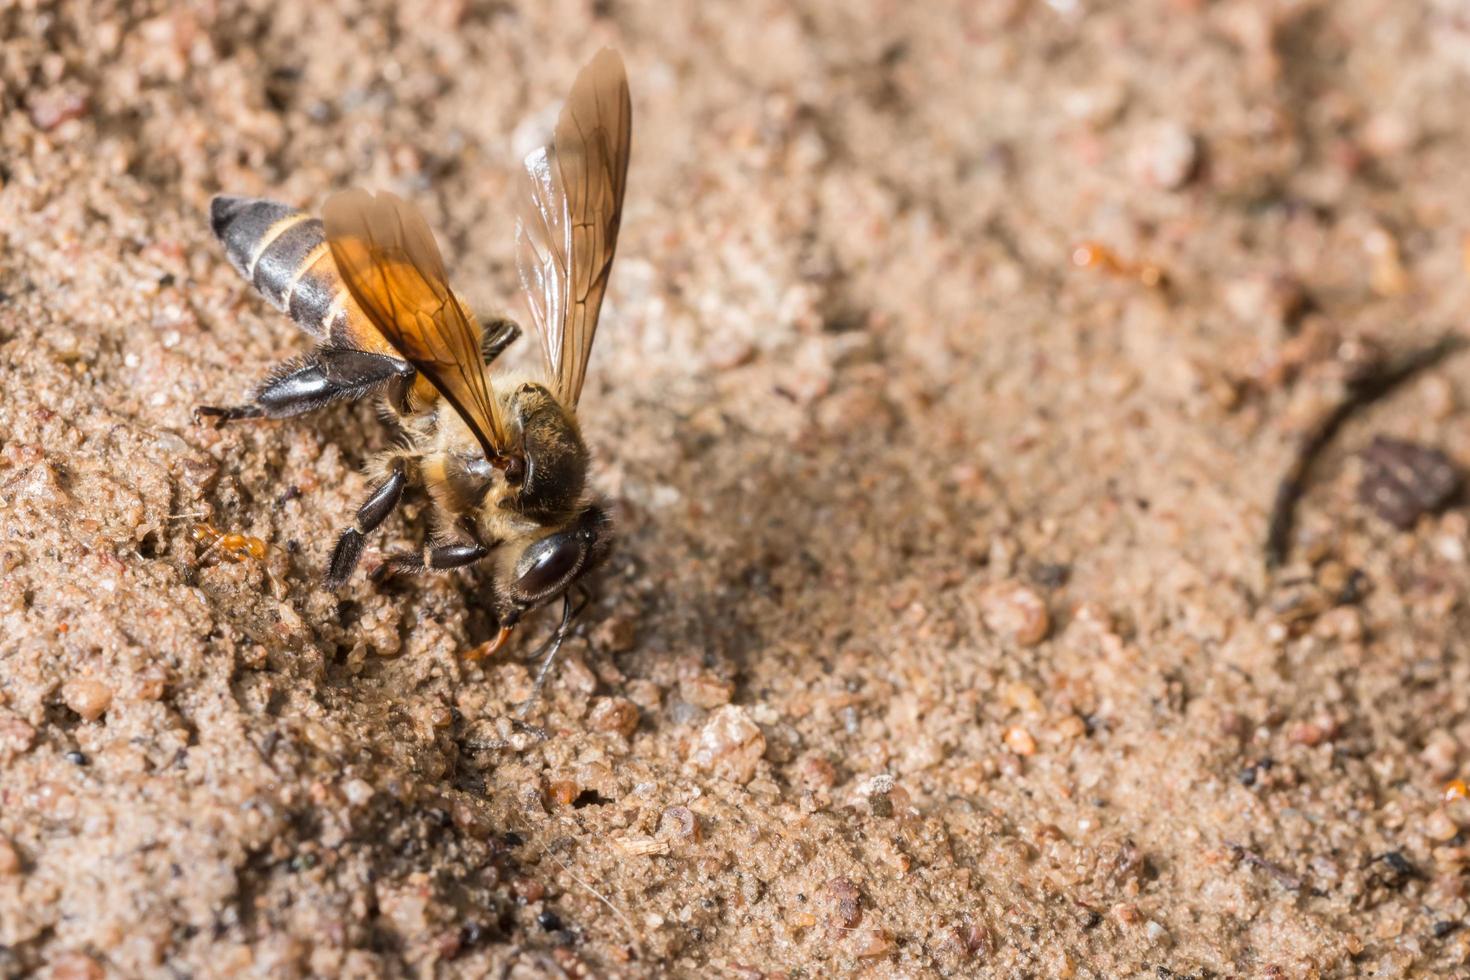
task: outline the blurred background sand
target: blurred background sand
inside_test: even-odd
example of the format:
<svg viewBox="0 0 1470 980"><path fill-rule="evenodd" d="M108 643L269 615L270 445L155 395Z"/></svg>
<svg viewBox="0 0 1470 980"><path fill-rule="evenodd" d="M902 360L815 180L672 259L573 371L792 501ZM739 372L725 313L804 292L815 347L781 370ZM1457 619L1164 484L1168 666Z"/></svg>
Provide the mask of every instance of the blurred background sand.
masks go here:
<svg viewBox="0 0 1470 980"><path fill-rule="evenodd" d="M1460 503L1400 533L1357 502L1362 448L1385 433L1470 461L1466 359L1447 359L1345 425L1312 472L1285 568L1268 576L1261 560L1267 509L1299 441L1360 370L1458 328L1468 304L1470 21L1457 3L1014 0L944 3L362 2L298 4L0 3L0 976L475 975L887 976L1324 976L1454 974L1469 958L1461 775L1470 728L1468 516ZM329 546L368 488L358 466L389 438L367 405L215 432L190 421L194 404L229 402L305 340L231 271L204 217L212 193L267 195L311 208L349 184L395 190L421 207L440 236L456 285L480 308L522 316L511 247L518 156L543 134L578 67L605 43L622 50L634 90L634 152L621 245L581 413L623 535L586 618L528 731L509 720L530 679L515 658L472 666L460 659L493 629L470 574L322 591ZM267 559L231 563L190 538L194 520L261 537ZM421 502L373 536L374 549L413 547L426 529Z"/></svg>

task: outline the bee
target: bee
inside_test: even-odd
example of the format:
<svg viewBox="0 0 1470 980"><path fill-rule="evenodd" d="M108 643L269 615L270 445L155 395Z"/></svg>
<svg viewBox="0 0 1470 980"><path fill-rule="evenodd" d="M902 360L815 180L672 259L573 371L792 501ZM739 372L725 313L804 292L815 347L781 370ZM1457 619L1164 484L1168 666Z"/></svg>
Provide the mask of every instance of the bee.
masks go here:
<svg viewBox="0 0 1470 980"><path fill-rule="evenodd" d="M400 443L367 464L376 486L334 546L324 581L337 589L353 575L368 535L390 516L411 484L423 487L432 503L434 531L420 552L389 555L378 573L455 569L487 562L489 600L499 631L484 653L497 652L528 611L563 598L562 621L543 649L538 689L587 594L580 580L606 558L613 538L607 504L587 486L589 456L576 413L617 243L630 153L631 103L624 65L618 53L605 48L577 75L549 143L526 156L516 234L517 269L542 350L541 371L527 377L489 370L522 331L511 319L478 321L449 287L441 253L423 216L394 194L346 190L327 199L321 218L270 200L217 196L211 203L211 225L233 266L269 301L319 343L311 353L278 365L241 405L195 409L220 424L241 419L293 417L341 401L376 396L401 434ZM583 599L573 606L574 585Z"/></svg>

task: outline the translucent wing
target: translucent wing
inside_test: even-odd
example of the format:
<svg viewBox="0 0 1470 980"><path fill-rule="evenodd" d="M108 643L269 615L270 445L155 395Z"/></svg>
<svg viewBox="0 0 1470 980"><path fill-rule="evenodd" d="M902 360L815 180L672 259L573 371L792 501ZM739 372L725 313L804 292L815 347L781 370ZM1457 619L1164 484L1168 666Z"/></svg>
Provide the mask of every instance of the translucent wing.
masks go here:
<svg viewBox="0 0 1470 980"><path fill-rule="evenodd" d="M552 142L528 155L523 163L529 179L517 230L517 265L532 317L538 327L550 379L561 402L571 409L577 405L616 246L630 152L631 101L623 61L612 49L603 49L579 74L559 118Z"/></svg>
<svg viewBox="0 0 1470 980"><path fill-rule="evenodd" d="M422 374L454 408L474 432L489 459L501 457L510 449L505 426L481 359L481 328L466 312L448 286L441 255L427 223L413 207L390 192L373 195L356 189L337 193L326 202L323 215L326 234L337 269L354 300L393 347Z"/></svg>

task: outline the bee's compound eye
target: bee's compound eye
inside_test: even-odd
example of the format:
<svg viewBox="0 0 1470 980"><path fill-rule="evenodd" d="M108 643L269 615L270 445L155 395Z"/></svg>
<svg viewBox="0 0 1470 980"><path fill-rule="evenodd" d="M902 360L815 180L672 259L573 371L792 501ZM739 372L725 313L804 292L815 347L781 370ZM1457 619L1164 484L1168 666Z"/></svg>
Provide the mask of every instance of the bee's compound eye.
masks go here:
<svg viewBox="0 0 1470 980"><path fill-rule="evenodd" d="M573 533L562 532L547 537L535 543L526 550L519 565L520 573L515 586L517 592L529 597L538 596L549 591L562 582L576 567L581 559L585 544Z"/></svg>

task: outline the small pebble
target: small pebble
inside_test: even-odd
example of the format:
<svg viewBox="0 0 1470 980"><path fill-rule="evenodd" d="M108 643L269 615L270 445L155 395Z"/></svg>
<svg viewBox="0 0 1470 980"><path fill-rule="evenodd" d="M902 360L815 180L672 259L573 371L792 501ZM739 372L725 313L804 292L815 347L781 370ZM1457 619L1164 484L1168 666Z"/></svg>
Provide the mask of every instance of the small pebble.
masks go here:
<svg viewBox="0 0 1470 980"><path fill-rule="evenodd" d="M526 877L519 877L512 882L512 891L518 900L526 904L533 904L540 901L545 896L545 886L539 881Z"/></svg>
<svg viewBox="0 0 1470 980"><path fill-rule="evenodd" d="M1329 726L1316 722L1311 721L1307 722L1299 722L1292 725L1288 733L1288 738L1291 742L1309 747L1314 747L1321 744L1330 737Z"/></svg>
<svg viewBox="0 0 1470 980"><path fill-rule="evenodd" d="M1369 283L1374 292L1383 297L1400 296L1410 288L1409 274L1402 261L1399 244L1390 232L1382 228L1372 228L1364 237L1363 243L1370 260Z"/></svg>
<svg viewBox="0 0 1470 980"><path fill-rule="evenodd" d="M1415 122L1409 115L1381 112L1370 117L1360 130L1360 140L1366 150L1377 157L1391 157L1409 150L1419 140Z"/></svg>
<svg viewBox="0 0 1470 980"><path fill-rule="evenodd" d="M684 700L701 708L713 709L730 703L734 693L734 684L711 675L702 673L683 681L680 686L680 692Z"/></svg>
<svg viewBox="0 0 1470 980"><path fill-rule="evenodd" d="M627 616L613 615L602 621L592 633L591 640L594 647L598 650L613 654L624 653L634 648L637 634L635 621Z"/></svg>
<svg viewBox="0 0 1470 980"><path fill-rule="evenodd" d="M1459 828L1444 810L1436 809L1427 819L1424 826L1424 833L1433 840L1440 842L1449 841L1459 833Z"/></svg>
<svg viewBox="0 0 1470 980"><path fill-rule="evenodd" d="M1451 777L1458 769L1460 748L1457 740L1445 729L1437 729L1429 734L1420 753L1420 758L1428 768L1431 776L1437 781L1442 781Z"/></svg>
<svg viewBox="0 0 1470 980"><path fill-rule="evenodd" d="M1238 280L1225 287L1224 298L1226 305L1242 323L1252 327L1263 328L1277 336L1298 318L1306 306L1306 295L1297 280L1285 276L1256 276Z"/></svg>
<svg viewBox="0 0 1470 980"><path fill-rule="evenodd" d="M371 785L362 779L353 779L346 782L343 786L343 792L350 805L360 806L369 802L373 794L373 789Z"/></svg>
<svg viewBox="0 0 1470 980"><path fill-rule="evenodd" d="M55 88L40 93L29 100L29 116L31 121L38 129L48 132L68 121L85 116L91 108L86 93L71 88Z"/></svg>
<svg viewBox="0 0 1470 980"><path fill-rule="evenodd" d="M620 697L608 697L597 699L588 717L588 724L593 730L617 734L626 738L633 734L639 723L639 712L637 706L630 700Z"/></svg>
<svg viewBox="0 0 1470 980"><path fill-rule="evenodd" d="M701 728L689 759L696 767L709 771L718 777L740 784L748 783L753 777L758 763L765 751L766 741L760 729L749 717L743 707L727 705L716 710Z"/></svg>
<svg viewBox="0 0 1470 980"><path fill-rule="evenodd" d="M1008 750L1019 756L1031 756L1035 754L1037 748L1037 744L1034 738L1026 729L1019 726L1013 726L1007 730L1004 736L1004 742Z"/></svg>
<svg viewBox="0 0 1470 980"><path fill-rule="evenodd" d="M453 960L459 955L463 946L463 935L461 930L451 929L441 933L435 941L435 949L442 960Z"/></svg>
<svg viewBox="0 0 1470 980"><path fill-rule="evenodd" d="M550 798L557 806L564 807L571 806L580 794L581 789L578 783L572 780L555 780L548 785L548 794Z"/></svg>
<svg viewBox="0 0 1470 980"><path fill-rule="evenodd" d="M826 890L832 924L844 930L854 929L862 920L861 892L857 885L848 877L837 877L828 881Z"/></svg>
<svg viewBox="0 0 1470 980"><path fill-rule="evenodd" d="M702 826L696 814L686 806L678 805L665 809L659 819L658 832L660 836L696 842L702 840L703 836Z"/></svg>
<svg viewBox="0 0 1470 980"><path fill-rule="evenodd" d="M34 743L36 732L33 726L18 717L0 715L0 764L8 763L13 757L27 751Z"/></svg>
<svg viewBox="0 0 1470 980"><path fill-rule="evenodd" d="M1365 633L1362 614L1358 609L1350 606L1340 606L1324 612L1313 624L1312 632L1319 637L1335 639L1347 643L1355 643L1362 640Z"/></svg>
<svg viewBox="0 0 1470 980"><path fill-rule="evenodd" d="M1058 738L1065 740L1071 740L1084 737L1087 733L1087 726L1085 720L1076 715L1068 715L1058 722L1054 730Z"/></svg>
<svg viewBox="0 0 1470 980"><path fill-rule="evenodd" d="M1425 403L1425 408L1430 417L1437 421L1444 421L1454 414L1458 408L1454 386L1444 376L1434 375L1424 379L1421 388Z"/></svg>
<svg viewBox="0 0 1470 980"><path fill-rule="evenodd" d="M1163 122L1155 125L1145 132L1135 147L1132 163L1135 176L1143 182L1164 189L1178 189L1188 182L1197 169L1199 154L1198 140L1183 125L1173 122Z"/></svg>
<svg viewBox="0 0 1470 980"><path fill-rule="evenodd" d="M803 786L808 789L817 790L828 790L836 785L838 776L834 765L825 757L818 755L809 755L801 760L797 767L797 776Z"/></svg>
<svg viewBox="0 0 1470 980"><path fill-rule="evenodd" d="M66 682L62 689L62 697L67 707L88 722L95 721L103 715L110 705L113 695L112 689L100 682L89 678L80 678Z"/></svg>
<svg viewBox="0 0 1470 980"><path fill-rule="evenodd" d="M1044 600L1029 587L1015 582L1004 582L989 586L981 596L981 614L987 627L996 633L1024 646L1033 646L1045 639L1050 629L1050 619Z"/></svg>
<svg viewBox="0 0 1470 980"><path fill-rule="evenodd" d="M19 854L9 839L0 836L0 877L6 877L19 873L22 867Z"/></svg>
<svg viewBox="0 0 1470 980"><path fill-rule="evenodd" d="M50 980L102 980L106 975L104 969L92 956L79 952L70 952L57 957L52 963Z"/></svg>
<svg viewBox="0 0 1470 980"><path fill-rule="evenodd" d="M1001 699L1006 706L1027 715L1037 715L1043 712L1043 706L1040 698L1030 686L1019 682L1011 682L1004 685L1001 690Z"/></svg>
<svg viewBox="0 0 1470 980"><path fill-rule="evenodd" d="M886 930L874 927L859 930L853 934L849 944L854 954L860 958L870 959L889 955L895 949L895 943L891 934Z"/></svg>

